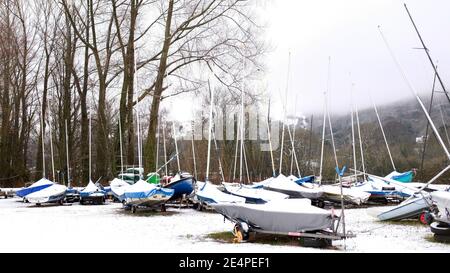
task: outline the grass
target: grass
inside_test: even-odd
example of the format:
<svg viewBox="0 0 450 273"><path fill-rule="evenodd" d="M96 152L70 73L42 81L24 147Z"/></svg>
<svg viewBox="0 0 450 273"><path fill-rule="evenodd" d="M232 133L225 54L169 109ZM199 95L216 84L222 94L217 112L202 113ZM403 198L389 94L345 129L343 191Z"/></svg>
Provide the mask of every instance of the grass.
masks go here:
<svg viewBox="0 0 450 273"><path fill-rule="evenodd" d="M175 211L171 211L161 212L160 210L154 209L137 209L136 213L133 214L130 210L125 210L122 208L121 208L119 213L125 215L127 215L137 217L146 217L165 216L170 216L175 215L180 213Z"/></svg>
<svg viewBox="0 0 450 273"><path fill-rule="evenodd" d="M429 234L424 237L426 241L433 243L437 243L446 245L450 245L450 242L441 242L436 240L433 234Z"/></svg>
<svg viewBox="0 0 450 273"><path fill-rule="evenodd" d="M274 235L264 234L258 234L250 241L251 243L262 244L280 246L301 246L302 238L287 236ZM209 233L206 237L222 243L229 243L229 244L233 243L234 235L230 232L218 232L216 233Z"/></svg>

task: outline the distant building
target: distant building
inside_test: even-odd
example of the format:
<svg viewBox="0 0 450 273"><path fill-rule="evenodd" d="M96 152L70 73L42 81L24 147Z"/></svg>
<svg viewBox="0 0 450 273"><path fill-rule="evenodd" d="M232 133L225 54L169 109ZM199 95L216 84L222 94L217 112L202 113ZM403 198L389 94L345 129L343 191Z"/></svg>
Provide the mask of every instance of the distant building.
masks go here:
<svg viewBox="0 0 450 273"><path fill-rule="evenodd" d="M416 143L419 144L423 144L425 141L427 137L426 136L422 136L420 137L416 137Z"/></svg>

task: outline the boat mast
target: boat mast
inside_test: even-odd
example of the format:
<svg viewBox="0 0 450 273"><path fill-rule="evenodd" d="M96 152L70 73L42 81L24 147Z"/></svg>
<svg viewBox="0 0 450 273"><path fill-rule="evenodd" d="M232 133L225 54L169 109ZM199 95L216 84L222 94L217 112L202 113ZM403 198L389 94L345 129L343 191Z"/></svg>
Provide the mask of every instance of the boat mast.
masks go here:
<svg viewBox="0 0 450 273"><path fill-rule="evenodd" d="M44 131L45 133L44 127L43 110L43 104L41 101L41 113L40 117L41 121L41 136L42 146L41 144L42 152L42 156L43 164L42 162L43 170L43 178L46 178L45 163L45 140Z"/></svg>
<svg viewBox="0 0 450 273"><path fill-rule="evenodd" d="M215 126L213 123L212 130L212 135L214 142L215 149L217 160L218 158L219 171L221 176L222 182L225 182L224 174L222 164L219 150L215 134ZM209 90L211 90L209 83L208 81ZM213 120L214 118L214 111L213 113Z"/></svg>
<svg viewBox="0 0 450 273"><path fill-rule="evenodd" d="M210 89L210 108L209 119L208 138L208 142L207 161L206 177L205 181L206 183L209 182L209 173L210 167L211 147L211 140L212 132L213 112L213 108L214 90L212 89Z"/></svg>
<svg viewBox="0 0 450 273"><path fill-rule="evenodd" d="M447 140L447 141L449 144L450 146L450 139L448 134L446 122L445 123L442 107L442 105L439 106L439 107L441 118L441 120L443 124Z"/></svg>
<svg viewBox="0 0 450 273"><path fill-rule="evenodd" d="M354 119L354 115L353 96L353 90L354 84L352 84L351 91L351 123L352 139L352 143L353 157L355 173L355 182L357 182L357 166L356 151L355 138Z"/></svg>
<svg viewBox="0 0 450 273"><path fill-rule="evenodd" d="M284 109L284 115L283 122L282 137L280 153L280 162L279 173L281 176L282 172L283 154L284 145L285 131L286 112L286 108L285 106ZM290 69L291 56L291 52L289 52L288 63L287 78L285 94L285 100L284 105L286 106L287 104L287 99L289 87Z"/></svg>
<svg viewBox="0 0 450 273"><path fill-rule="evenodd" d="M421 166L420 168L421 176L423 176L423 169L425 157L426 150L428 141L429 131L429 129L430 125L428 121L427 123L425 137L423 144L421 160ZM437 75L435 72L433 82L431 96L428 112L431 113L434 99L435 90Z"/></svg>
<svg viewBox="0 0 450 273"><path fill-rule="evenodd" d="M71 186L70 179L70 170L69 157L69 153L68 136L68 131L67 120L65 120L65 136L66 148L67 166L67 170L68 184L68 188L72 187Z"/></svg>
<svg viewBox="0 0 450 273"><path fill-rule="evenodd" d="M194 131L194 122L193 119L191 124L192 136L192 142L191 140L192 148L193 159L194 169L194 175L197 179L198 175L197 177L197 172L196 155L195 151L194 134L195 136Z"/></svg>
<svg viewBox="0 0 450 273"><path fill-rule="evenodd" d="M156 158L155 163L156 161L155 168L155 173L157 172L159 163L159 151L160 135L160 124L158 121L158 129L157 136L156 153Z"/></svg>
<svg viewBox="0 0 450 273"><path fill-rule="evenodd" d="M163 143L164 157L164 161L167 162L167 158L166 141L166 133L165 135L166 124L164 123L165 125L162 131L163 133ZM168 176L168 164L166 164L165 167L165 175Z"/></svg>
<svg viewBox="0 0 450 273"><path fill-rule="evenodd" d="M181 170L180 163L178 152L179 154L177 139L176 133L175 122L173 121L172 123L173 135L176 151L176 152L178 156L177 157L177 161L178 171L180 174Z"/></svg>
<svg viewBox="0 0 450 273"><path fill-rule="evenodd" d="M54 155L53 144L52 127L52 116L50 114L50 110L49 112L49 121L50 143L51 156L52 168L52 179L55 183L55 172Z"/></svg>
<svg viewBox="0 0 450 273"><path fill-rule="evenodd" d="M423 47L423 49L427 55L428 58L433 68L439 82L448 101L450 102L450 97L440 76L438 72L437 67L434 63L430 55L429 50L426 46L422 38L414 21L405 3L404 5L405 9L411 21L418 36Z"/></svg>
<svg viewBox="0 0 450 273"><path fill-rule="evenodd" d="M93 181L92 180L92 116L91 118L92 114L90 110L89 115L89 182ZM123 172L123 163L121 159L121 166ZM120 123L119 121L119 125L120 127ZM119 117L120 119L120 114ZM122 157L121 158L122 160Z"/></svg>
<svg viewBox="0 0 450 273"><path fill-rule="evenodd" d="M321 150L320 166L319 173L319 185L321 185L323 172L323 168L324 152L325 134L326 128L326 124L327 112L326 114L327 109L326 104L327 104L326 93L325 91L324 96L324 100L323 119L322 137Z"/></svg>
<svg viewBox="0 0 450 273"><path fill-rule="evenodd" d="M119 113L119 135L120 149L120 153L121 169L121 173L123 173L123 147L122 132L121 117ZM89 167L91 167L91 165L89 162Z"/></svg>
<svg viewBox="0 0 450 273"><path fill-rule="evenodd" d="M323 114L324 112L323 121L322 135L321 154L320 164L319 177L319 186L321 185L323 172L324 149L325 137L326 126L327 110L327 93L330 87L330 83L331 65L331 57L329 57L328 67L327 86L327 90L324 94L324 103Z"/></svg>
<svg viewBox="0 0 450 273"><path fill-rule="evenodd" d="M345 220L345 212L344 214L345 209L343 195L343 189L341 176L338 172L339 186L340 184L341 202L341 217L343 229L343 234L345 235L346 233ZM339 167L334 137L332 126L331 122L330 113L327 105L327 114L329 126L331 137L333 150L336 167L336 170L339 171Z"/></svg>
<svg viewBox="0 0 450 273"><path fill-rule="evenodd" d="M241 93L241 115L240 132L241 136L240 149L240 178L239 180L242 185L243 182L243 157L244 143L245 133L244 128L245 122L244 103L244 92L242 88Z"/></svg>
<svg viewBox="0 0 450 273"><path fill-rule="evenodd" d="M236 115L238 120L237 121L237 128L235 151L234 161L233 176L233 183L236 179L237 161L238 155L239 146L240 136L240 115Z"/></svg>
<svg viewBox="0 0 450 273"><path fill-rule="evenodd" d="M374 101L372 101L373 105L377 118L378 122L380 126L381 130L384 140L389 156L392 166L394 171L397 171L393 160L392 156L387 140L386 136L381 120L378 112L377 107Z"/></svg>
<svg viewBox="0 0 450 273"><path fill-rule="evenodd" d="M360 148L361 159L363 172L363 178L364 182L366 179L366 175L365 177L366 172L364 155L362 138L360 125L359 116L358 105L355 101L355 110L357 125L358 133Z"/></svg>
<svg viewBox="0 0 450 273"><path fill-rule="evenodd" d="M418 102L425 114L434 132L437 139L444 151L448 159L450 160L450 154L437 129L428 112L426 108L415 89L414 88L406 75L406 74L402 67L398 61L381 30L381 29L380 25L378 28L381 35L385 43L387 48L390 53L393 60L396 65L398 70L401 74L404 80L407 84L409 88L411 93L415 96Z"/></svg>
<svg viewBox="0 0 450 273"><path fill-rule="evenodd" d="M272 143L271 138L270 118L270 107L271 103L269 98L268 112L267 121L267 128L269 144L271 160L272 168L272 176L275 177L276 175L274 160Z"/></svg>
<svg viewBox="0 0 450 273"><path fill-rule="evenodd" d="M142 156L141 152L142 152L141 148L141 144L140 127L140 119L138 110L136 110L137 129L138 151L138 165L139 171L140 176L144 174L141 174L140 171L141 173L142 161ZM139 178L142 179L142 177Z"/></svg>

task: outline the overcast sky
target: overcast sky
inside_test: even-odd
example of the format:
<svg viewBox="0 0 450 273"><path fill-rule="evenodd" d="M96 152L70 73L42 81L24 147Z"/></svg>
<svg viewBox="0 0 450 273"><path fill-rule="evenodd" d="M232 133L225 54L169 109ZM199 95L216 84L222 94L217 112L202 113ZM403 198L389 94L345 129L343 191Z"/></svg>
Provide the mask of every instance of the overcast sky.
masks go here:
<svg viewBox="0 0 450 273"><path fill-rule="evenodd" d="M323 92L327 89L328 57L331 57L331 82L330 86L331 108L335 111L350 111L350 94L351 84L355 83L354 100L358 102L360 108L370 106L369 89L374 100L379 104L397 101L403 98L412 98L410 91L398 72L378 31L379 25L417 91L430 95L434 74L424 51L415 48L422 47L402 3L406 3L434 60L438 62L440 74L445 83L449 78L450 67L450 0L413 0L407 1L381 0L273 0L261 3L261 18L268 24L267 39L275 49L267 57L267 77L268 87L274 99L280 100L280 92L284 95L286 84L289 51L291 54L291 73L289 87L289 95L290 113L297 105L297 113L307 113L317 110L321 113L323 106ZM294 104L297 93L298 103Z"/></svg>
<svg viewBox="0 0 450 273"><path fill-rule="evenodd" d="M379 25L393 50L417 91L428 97L431 91L434 73L424 51L415 48L420 48L421 44L402 4L406 3L433 58L437 62L441 76L445 84L450 78L450 1L446 0L272 0L256 0L260 19L267 27L265 39L273 48L266 57L267 73L263 80L272 96L272 116L282 118L281 96L285 94L289 54L291 53L291 69L289 85L288 114L299 114L322 113L323 105L323 94L327 88L328 68L328 60L331 56L330 77L330 107L333 112L345 113L350 111L350 89L354 82L353 98L360 108L372 106L369 93L377 104L389 103L413 97L398 71L378 31ZM171 102L172 109L182 109L178 111L172 111L172 117L181 120L189 119L183 106L185 99Z"/></svg>

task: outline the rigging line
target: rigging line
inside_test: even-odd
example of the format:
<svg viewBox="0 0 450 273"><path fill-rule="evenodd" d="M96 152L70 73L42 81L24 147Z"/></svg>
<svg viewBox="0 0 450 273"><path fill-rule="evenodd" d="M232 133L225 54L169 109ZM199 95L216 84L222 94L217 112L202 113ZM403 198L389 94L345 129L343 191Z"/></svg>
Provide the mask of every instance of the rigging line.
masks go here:
<svg viewBox="0 0 450 273"><path fill-rule="evenodd" d="M421 177L423 180L424 167L424 163L427 145L428 144L428 140L430 124L427 120L426 132L425 134L425 138L423 141L423 146L421 158L421 164L420 171ZM434 100L435 88L437 76L436 72L434 75L434 78L432 88L431 98L428 110L429 113L431 113L432 109L433 102Z"/></svg>
<svg viewBox="0 0 450 273"><path fill-rule="evenodd" d="M427 110L419 96L406 75L405 72L400 64L397 59L388 42L386 38L381 30L381 26L377 26L380 34L384 41L387 48L390 53L392 58L403 78L405 82L408 86L411 92L416 98L418 102L425 114L435 134L435 135L447 156L449 160L450 158L450 154L440 135L431 118Z"/></svg>
<svg viewBox="0 0 450 273"><path fill-rule="evenodd" d="M450 102L450 97L439 74L437 70L437 68L432 59L430 55L429 50L426 46L423 39L419 32L417 27L405 3L404 5L405 9L408 14L409 17L420 40L422 44L424 50L427 55L428 58L437 76L437 78L445 94L448 101Z"/></svg>

